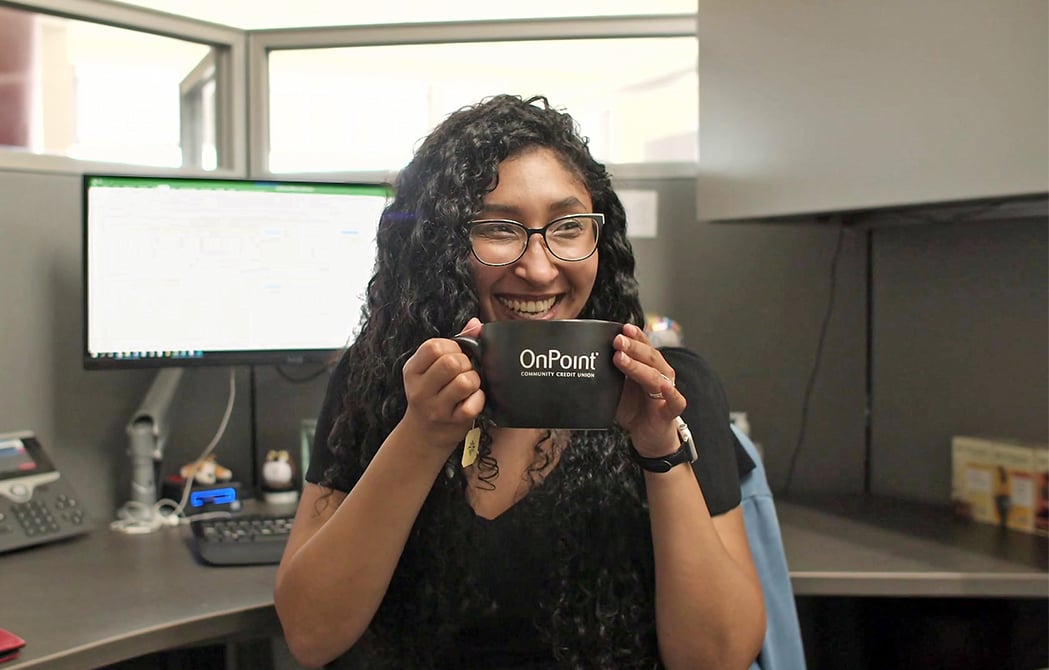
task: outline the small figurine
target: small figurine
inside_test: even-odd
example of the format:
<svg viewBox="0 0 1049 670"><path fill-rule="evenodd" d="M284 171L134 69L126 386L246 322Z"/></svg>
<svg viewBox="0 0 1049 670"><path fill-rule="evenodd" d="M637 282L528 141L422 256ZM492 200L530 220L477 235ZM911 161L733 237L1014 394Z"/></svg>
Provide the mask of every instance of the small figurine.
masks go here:
<svg viewBox="0 0 1049 670"><path fill-rule="evenodd" d="M232 480L233 474L231 470L217 463L214 455L210 455L204 458L185 465L178 471L183 480L192 478L196 484L210 485L220 482L228 482Z"/></svg>
<svg viewBox="0 0 1049 670"><path fill-rule="evenodd" d="M262 469L263 491L265 499L269 502L295 502L298 498L298 493L296 489L296 468L293 460L288 450L268 450Z"/></svg>

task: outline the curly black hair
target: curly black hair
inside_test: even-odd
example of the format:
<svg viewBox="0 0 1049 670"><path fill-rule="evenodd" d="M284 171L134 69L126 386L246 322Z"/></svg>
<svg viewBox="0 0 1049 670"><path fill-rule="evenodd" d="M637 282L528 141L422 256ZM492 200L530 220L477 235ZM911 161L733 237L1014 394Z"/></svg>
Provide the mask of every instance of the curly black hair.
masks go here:
<svg viewBox="0 0 1049 670"><path fill-rule="evenodd" d="M480 311L470 270L468 224L481 210L483 198L497 185L499 163L535 147L549 148L588 188L595 211L606 216L598 247L599 267L591 294L580 316L644 325L624 211L605 166L595 160L571 116L552 107L546 98L498 95L452 113L422 143L396 182L395 195L382 214L377 236L377 256L358 335L345 352L342 405L329 439L336 461L321 483L356 480L407 408L401 370L406 361L427 338L452 336ZM648 529L643 477L628 459L627 436L619 429L562 436L572 446L560 449L556 485L534 487L527 499L542 500L558 514L521 514L520 522L541 530L556 554L546 591L538 595L544 616L536 623L562 668L659 668L654 619L654 571L650 536L622 534L623 523ZM473 545L474 514L467 501L459 447L434 485L415 523L389 589L365 641L394 667L432 668L435 653L452 645L463 611L483 606L485 599L468 577L466 548ZM479 458L485 482L498 473L487 436L482 440ZM551 456L539 442L531 472L535 482Z"/></svg>

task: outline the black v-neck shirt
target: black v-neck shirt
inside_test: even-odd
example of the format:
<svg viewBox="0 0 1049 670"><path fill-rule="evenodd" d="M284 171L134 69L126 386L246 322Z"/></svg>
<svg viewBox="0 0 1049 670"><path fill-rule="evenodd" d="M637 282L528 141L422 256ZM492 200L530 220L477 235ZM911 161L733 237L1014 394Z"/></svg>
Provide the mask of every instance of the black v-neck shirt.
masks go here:
<svg viewBox="0 0 1049 670"><path fill-rule="evenodd" d="M484 668L488 670L541 670L557 667L551 651L543 642L534 622L541 613L535 598L552 568L549 563L555 538L534 523L519 522L524 515L531 517L555 511L530 508L549 504L549 496L526 496L493 520L474 515L473 567L479 587L491 596L491 606L464 618L460 631L437 667L446 668ZM705 360L690 350L677 347L660 350L676 373L676 386L689 402L682 415L693 435L700 458L692 465L712 516L720 515L740 505L740 479L755 466L730 429L729 407L720 381ZM362 472L355 472L341 481L324 482L324 474L334 458L327 444L345 389L345 357L333 372L318 423L306 480L349 492ZM641 542L651 531L647 523L621 529ZM561 473L556 467L542 483L543 488L558 486ZM332 667L369 667L354 665L350 655ZM587 538L598 543L601 538Z"/></svg>

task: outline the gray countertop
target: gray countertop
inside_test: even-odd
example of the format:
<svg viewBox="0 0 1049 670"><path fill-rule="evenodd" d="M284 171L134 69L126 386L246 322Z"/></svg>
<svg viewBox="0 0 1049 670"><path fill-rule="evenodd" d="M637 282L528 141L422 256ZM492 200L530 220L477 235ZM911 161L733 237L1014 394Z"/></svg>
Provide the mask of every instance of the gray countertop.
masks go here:
<svg viewBox="0 0 1049 670"><path fill-rule="evenodd" d="M127 535L102 526L87 535L0 556L0 626L27 640L18 661L4 664L5 670L91 668L178 646L251 634L263 636L280 632L271 599L276 566L210 567L195 560L191 550L191 530L187 527L165 528L152 534Z"/></svg>
<svg viewBox="0 0 1049 670"><path fill-rule="evenodd" d="M195 560L189 527L167 528L149 535L125 535L103 526L87 535L0 556L0 625L28 641L18 661L3 664L6 670L92 668L164 649L222 639L270 636L281 632L271 601L276 566L210 567ZM776 501L786 553L796 595L949 597L964 596L1019 598L1049 597L1046 538L959 521L948 510L902 502L858 497Z"/></svg>
<svg viewBox="0 0 1049 670"><path fill-rule="evenodd" d="M948 508L874 497L857 496L778 500L776 504L795 595L1014 597L1028 598L1049 597L1049 573L1047 569L1047 538L956 519Z"/></svg>

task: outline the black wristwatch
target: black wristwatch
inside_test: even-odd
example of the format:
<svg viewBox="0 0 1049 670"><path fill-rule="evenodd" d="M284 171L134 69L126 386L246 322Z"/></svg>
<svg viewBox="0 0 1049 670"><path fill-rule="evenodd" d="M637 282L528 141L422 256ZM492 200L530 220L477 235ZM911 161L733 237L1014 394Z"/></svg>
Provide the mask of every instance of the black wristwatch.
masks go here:
<svg viewBox="0 0 1049 670"><path fill-rule="evenodd" d="M675 466L681 464L694 462L698 457L697 451L687 424L679 417L675 417L675 423L681 446L674 452L665 456L653 458L644 457L631 446L631 457L642 469L657 473L665 473Z"/></svg>

